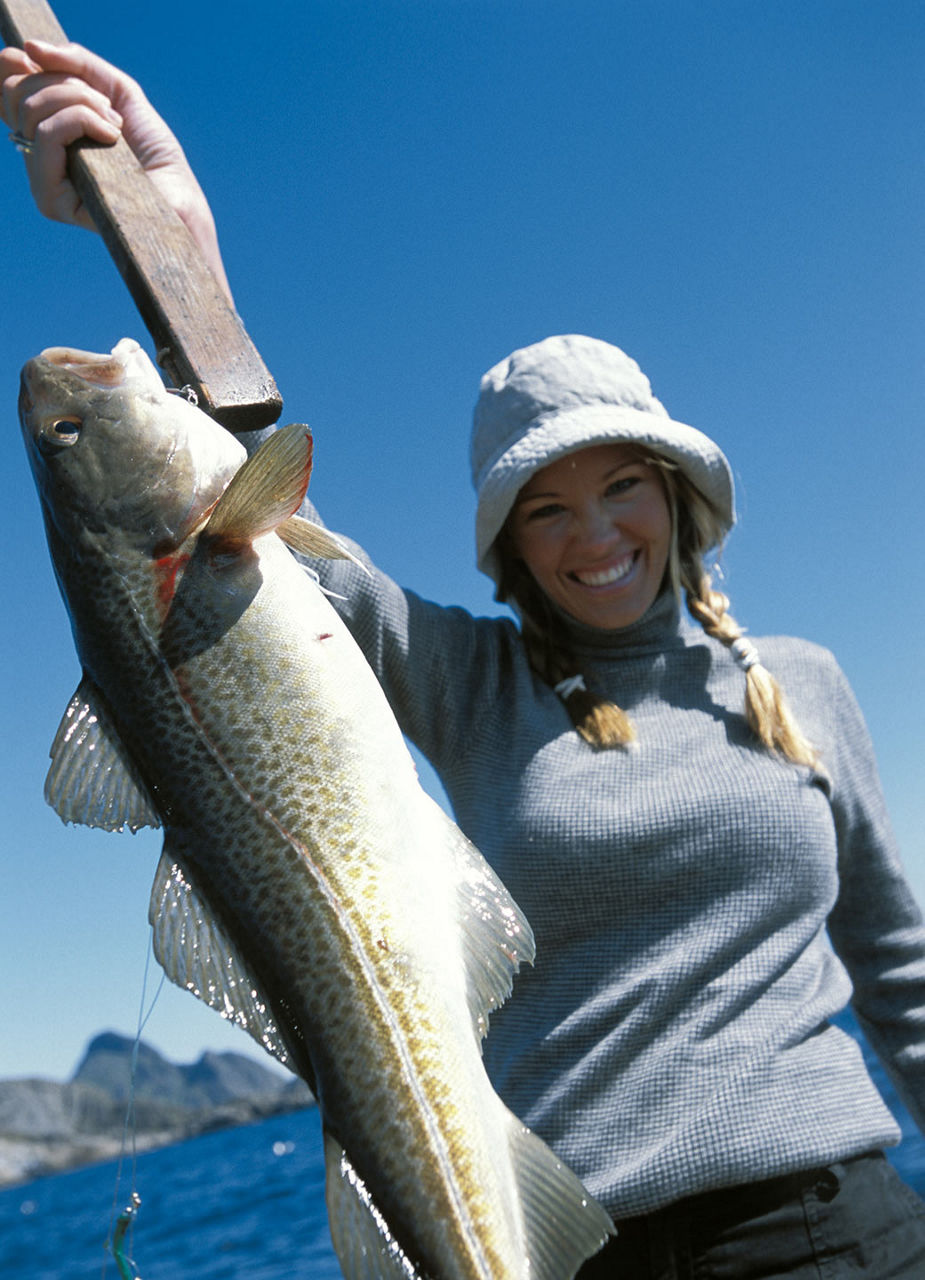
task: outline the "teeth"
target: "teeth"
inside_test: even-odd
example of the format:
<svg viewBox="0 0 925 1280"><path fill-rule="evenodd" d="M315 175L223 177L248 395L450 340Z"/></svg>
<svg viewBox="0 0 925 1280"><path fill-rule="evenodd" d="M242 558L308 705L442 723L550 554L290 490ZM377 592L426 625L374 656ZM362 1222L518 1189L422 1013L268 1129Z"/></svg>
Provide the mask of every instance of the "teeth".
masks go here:
<svg viewBox="0 0 925 1280"><path fill-rule="evenodd" d="M629 572L633 563L633 556L629 555L619 563L604 570L592 572L575 573L575 577L584 585L593 586L603 586L617 581L625 577Z"/></svg>

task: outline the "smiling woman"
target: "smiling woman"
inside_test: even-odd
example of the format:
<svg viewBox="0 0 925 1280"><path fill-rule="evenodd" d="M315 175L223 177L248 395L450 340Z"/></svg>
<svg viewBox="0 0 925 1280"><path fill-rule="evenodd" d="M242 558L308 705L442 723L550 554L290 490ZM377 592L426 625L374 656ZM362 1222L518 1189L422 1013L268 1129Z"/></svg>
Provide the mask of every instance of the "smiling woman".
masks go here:
<svg viewBox="0 0 925 1280"><path fill-rule="evenodd" d="M514 353L484 376L477 410L472 461L479 498L477 521L481 566L497 580L497 597L517 608L533 670L561 695L578 732L595 748L626 746L636 738L634 724L617 703L587 684L570 639L569 621L604 630L624 628L643 618L663 589L679 600L683 589L691 612L708 634L724 644L745 675L745 712L748 723L762 744L796 764L815 765L817 754L800 729L777 682L730 613L727 596L714 589L702 557L720 547L734 520L731 472L722 450L702 432L669 417L636 363L613 345L580 335L559 335Z"/></svg>
<svg viewBox="0 0 925 1280"><path fill-rule="evenodd" d="M663 479L657 467L630 445L598 445L573 453L540 470L521 490L507 524L513 553L521 558L542 592L574 618L600 628L624 627L638 620L651 606L663 583L668 563L672 525Z"/></svg>

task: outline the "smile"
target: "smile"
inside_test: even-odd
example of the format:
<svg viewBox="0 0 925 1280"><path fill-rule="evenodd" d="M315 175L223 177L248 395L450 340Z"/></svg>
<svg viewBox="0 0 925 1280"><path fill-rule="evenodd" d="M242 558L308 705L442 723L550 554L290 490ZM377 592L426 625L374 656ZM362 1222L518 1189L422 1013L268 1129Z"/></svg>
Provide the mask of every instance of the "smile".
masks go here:
<svg viewBox="0 0 925 1280"><path fill-rule="evenodd" d="M636 553L632 552L625 556L615 563L602 570L592 571L573 571L569 576L584 586L596 587L609 585L622 580L629 575L635 563Z"/></svg>

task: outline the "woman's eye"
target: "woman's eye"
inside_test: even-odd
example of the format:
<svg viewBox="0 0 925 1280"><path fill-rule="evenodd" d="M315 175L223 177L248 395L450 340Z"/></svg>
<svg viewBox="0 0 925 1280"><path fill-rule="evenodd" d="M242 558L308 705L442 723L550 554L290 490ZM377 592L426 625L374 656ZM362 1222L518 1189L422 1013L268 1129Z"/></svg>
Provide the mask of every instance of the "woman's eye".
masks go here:
<svg viewBox="0 0 925 1280"><path fill-rule="evenodd" d="M528 521L549 518L562 513L563 507L559 504L550 503L533 509L528 512L526 517Z"/></svg>
<svg viewBox="0 0 925 1280"><path fill-rule="evenodd" d="M636 476L626 476L615 480L607 486L606 493L609 496L615 495L618 496L626 493L640 483L642 477Z"/></svg>

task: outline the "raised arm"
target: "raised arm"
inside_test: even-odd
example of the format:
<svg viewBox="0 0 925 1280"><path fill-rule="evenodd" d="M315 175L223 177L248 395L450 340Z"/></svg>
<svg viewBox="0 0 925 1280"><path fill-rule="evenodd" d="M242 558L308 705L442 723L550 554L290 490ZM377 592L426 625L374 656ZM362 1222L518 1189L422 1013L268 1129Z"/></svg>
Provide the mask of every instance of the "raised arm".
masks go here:
<svg viewBox="0 0 925 1280"><path fill-rule="evenodd" d="M39 210L49 218L93 229L92 220L67 176L66 147L83 136L103 144L115 142L121 132L147 174L187 226L227 294L231 295L221 258L214 221L209 205L176 137L149 102L138 83L116 67L81 46L73 43L61 47L29 40L23 50L8 48L0 49L0 90L2 94L2 115L11 132L26 140L28 148L24 153L31 189Z"/></svg>

